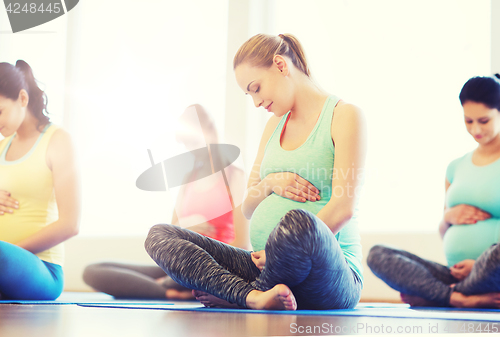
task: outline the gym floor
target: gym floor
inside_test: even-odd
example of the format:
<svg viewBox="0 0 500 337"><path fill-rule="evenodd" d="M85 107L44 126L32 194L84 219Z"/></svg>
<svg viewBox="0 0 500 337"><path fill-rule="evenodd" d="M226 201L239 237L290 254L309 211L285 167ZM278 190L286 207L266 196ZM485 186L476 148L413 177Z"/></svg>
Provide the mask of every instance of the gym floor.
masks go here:
<svg viewBox="0 0 500 337"><path fill-rule="evenodd" d="M117 336L123 337L156 336L180 336L184 337L213 336L221 337L230 336L288 336L354 334L360 335L371 334L429 334L435 335L440 334L470 332L485 332L486 324L492 333L494 324L499 329L500 323L482 321L426 319L418 318L360 317L336 316L315 316L288 314L233 313L162 310L85 307L74 304L67 305L25 304L11 304L1 303L0 308L0 337L40 336L44 337Z"/></svg>

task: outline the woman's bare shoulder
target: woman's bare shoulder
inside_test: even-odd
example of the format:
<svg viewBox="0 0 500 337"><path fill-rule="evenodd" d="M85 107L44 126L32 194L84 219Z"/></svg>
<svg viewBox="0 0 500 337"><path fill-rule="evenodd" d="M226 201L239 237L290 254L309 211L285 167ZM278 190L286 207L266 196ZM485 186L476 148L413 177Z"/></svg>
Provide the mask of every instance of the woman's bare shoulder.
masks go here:
<svg viewBox="0 0 500 337"><path fill-rule="evenodd" d="M54 162L64 162L68 163L73 160L74 154L74 146L72 138L69 132L60 126L53 134L51 138L48 146L47 153L48 164L51 169Z"/></svg>

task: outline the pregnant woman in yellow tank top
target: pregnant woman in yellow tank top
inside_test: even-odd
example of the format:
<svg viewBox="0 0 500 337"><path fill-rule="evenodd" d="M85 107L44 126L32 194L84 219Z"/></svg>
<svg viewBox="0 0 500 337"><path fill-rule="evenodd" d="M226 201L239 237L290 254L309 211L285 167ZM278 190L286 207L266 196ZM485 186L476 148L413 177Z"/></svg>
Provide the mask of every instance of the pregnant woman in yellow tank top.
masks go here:
<svg viewBox="0 0 500 337"><path fill-rule="evenodd" d="M50 123L46 108L47 101L45 93L38 87L30 67L26 62L19 60L15 66L8 63L0 63L0 132L5 138L0 141L0 298L5 299L36 300L53 300L59 296L63 288L63 275L62 266L64 258L63 242L78 233L80 208L78 178L70 137L67 132Z"/></svg>

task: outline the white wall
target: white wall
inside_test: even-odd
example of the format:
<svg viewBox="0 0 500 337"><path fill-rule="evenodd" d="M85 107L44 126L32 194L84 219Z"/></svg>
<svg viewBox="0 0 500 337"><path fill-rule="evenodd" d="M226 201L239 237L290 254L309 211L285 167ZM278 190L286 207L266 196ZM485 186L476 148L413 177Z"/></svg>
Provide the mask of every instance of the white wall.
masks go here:
<svg viewBox="0 0 500 337"><path fill-rule="evenodd" d="M454 159L475 148L476 144L464 127L463 112L458 99L459 91L467 79L473 76L491 74L491 64L500 60L498 36L499 14L491 12L491 0L470 1L466 0L411 0L407 1L391 0L372 1L368 0L313 0L306 3L301 0L274 0L269 2L255 1L243 1L246 16L230 5L228 30L233 33L228 37L228 63L226 109L226 130L229 141L242 145L246 167L250 168L255 156L264 125L270 114L262 109L256 109L247 97L246 105L236 85L230 64L238 45L256 33L291 33L297 36L303 45L315 80L327 91L363 108L368 122L368 149L366 171L366 182L360 204L360 227L362 231L433 231L440 220L444 202L444 185L446 166ZM500 0L493 0L493 7L499 7ZM252 10L261 15L253 15Z"/></svg>
<svg viewBox="0 0 500 337"><path fill-rule="evenodd" d="M491 0L491 73L500 73L500 0Z"/></svg>
<svg viewBox="0 0 500 337"><path fill-rule="evenodd" d="M82 221L81 234L86 235L146 235L148 225L171 222L177 188L169 188L167 192L149 192L136 188L136 178L151 166L147 150L151 149L155 164L187 150L175 140L176 122L187 106L197 103L202 104L213 117L219 130L223 130L226 74L227 15L228 0L216 0L208 2L204 0L172 1L146 0L139 2L127 0L82 1L68 15L74 14L69 27L67 81L66 93L68 98L65 108L65 125L73 136L79 158L82 180Z"/></svg>
<svg viewBox="0 0 500 337"><path fill-rule="evenodd" d="M216 1L192 0L184 2L148 0L139 8L131 1L111 0L101 4L96 0L87 0L63 17L24 33L0 35L0 60L28 59L38 77L49 84L49 109L60 116L64 113L64 125L74 136L82 169L83 191L82 235L144 235L149 224L170 221L175 194L144 192L135 188L135 180L150 164L146 149L151 148L156 161L166 159L181 150L173 139L173 121L187 105L197 101L206 105L215 116L220 130L224 130L225 141L240 146L247 174L253 162L268 113L255 107L236 85L232 68L232 58L239 46L248 38L258 32L275 34L285 32L296 34L304 46L315 78L327 90L361 107L367 116L369 141L367 167L369 172L360 206L361 230L433 230L440 217L444 198L444 171L449 161L469 150L475 145L465 130L457 97L462 84L468 76L490 73L491 68L499 69L500 45L499 0L383 1L357 0L317 0L306 2L295 0L262 0ZM0 29L7 29L6 13L0 13ZM115 8L119 7L119 15L109 16ZM147 11L151 6L158 10L153 13Z"/></svg>

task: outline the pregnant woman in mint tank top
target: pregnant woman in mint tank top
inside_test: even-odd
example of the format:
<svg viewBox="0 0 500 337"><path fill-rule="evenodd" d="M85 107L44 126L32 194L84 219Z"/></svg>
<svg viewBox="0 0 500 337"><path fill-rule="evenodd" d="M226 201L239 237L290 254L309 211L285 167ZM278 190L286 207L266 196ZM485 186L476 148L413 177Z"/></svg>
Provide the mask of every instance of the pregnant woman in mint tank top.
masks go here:
<svg viewBox="0 0 500 337"><path fill-rule="evenodd" d="M383 246L376 246L372 248L368 257L368 264L374 273L393 288L401 292L401 297L404 302L417 306L493 307L500 308L500 212L500 83L496 77L473 77L465 84L460 94L467 130L474 138L478 145L477 149L455 160L449 164L446 174L446 206L443 219L439 228L443 241L448 267L422 259L407 252Z"/></svg>
<svg viewBox="0 0 500 337"><path fill-rule="evenodd" d="M253 99L256 107L262 107L273 114L266 125L248 184L247 195L242 204L242 211L247 218L251 218L250 235L255 253L234 248L171 225L158 225L151 228L145 248L155 261L177 282L194 290L195 297L206 306L236 306L257 309L336 309L353 308L359 301L362 284L361 249L356 219L356 207L361 181L366 149L366 128L363 114L359 109L321 90L311 78L301 45L294 36L286 34L275 36L259 34L245 42L234 57L233 66L238 84L243 91Z"/></svg>

